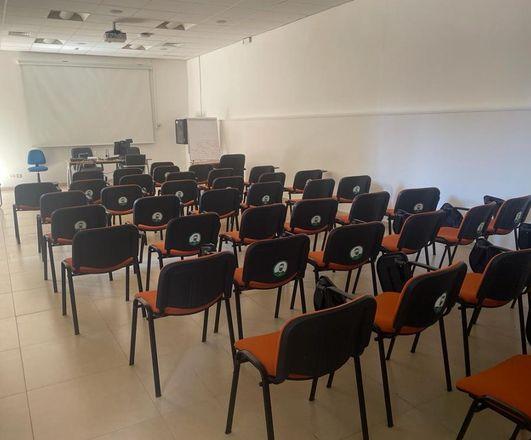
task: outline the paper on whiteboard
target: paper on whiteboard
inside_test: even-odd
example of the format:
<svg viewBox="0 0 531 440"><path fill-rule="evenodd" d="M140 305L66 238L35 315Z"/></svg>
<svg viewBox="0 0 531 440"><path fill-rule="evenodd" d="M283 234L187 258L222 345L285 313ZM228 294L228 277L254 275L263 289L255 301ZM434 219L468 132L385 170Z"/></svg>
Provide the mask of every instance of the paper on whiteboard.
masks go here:
<svg viewBox="0 0 531 440"><path fill-rule="evenodd" d="M188 135L190 160L194 163L218 161L221 155L221 149L218 130L218 122L216 118L190 118L188 121Z"/></svg>

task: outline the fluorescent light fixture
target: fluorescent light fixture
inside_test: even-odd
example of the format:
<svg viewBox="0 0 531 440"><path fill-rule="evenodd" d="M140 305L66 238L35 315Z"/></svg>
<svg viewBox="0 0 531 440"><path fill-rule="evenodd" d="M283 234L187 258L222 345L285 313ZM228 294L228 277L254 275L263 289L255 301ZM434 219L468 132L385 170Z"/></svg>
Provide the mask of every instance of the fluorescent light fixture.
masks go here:
<svg viewBox="0 0 531 440"><path fill-rule="evenodd" d="M72 21L83 22L91 15L88 13L83 13L67 11L57 10L51 10L46 18L51 19L63 20Z"/></svg>
<svg viewBox="0 0 531 440"><path fill-rule="evenodd" d="M122 49L133 50L138 50L143 51L150 47L146 47L140 44L135 44L129 43L122 47Z"/></svg>
<svg viewBox="0 0 531 440"><path fill-rule="evenodd" d="M167 42L163 44L162 43L161 47L168 48L174 48L179 47L184 45L184 43L174 42Z"/></svg>
<svg viewBox="0 0 531 440"><path fill-rule="evenodd" d="M184 31L188 30L192 27L196 25L195 24L189 23L185 23L168 21L164 21L155 28L161 29L176 30Z"/></svg>
<svg viewBox="0 0 531 440"><path fill-rule="evenodd" d="M13 31L9 31L8 34L9 36L26 37L31 37L31 35L29 32Z"/></svg>
<svg viewBox="0 0 531 440"><path fill-rule="evenodd" d="M61 40L57 39L49 38L36 38L34 41L35 44L57 45L62 45L64 44Z"/></svg>

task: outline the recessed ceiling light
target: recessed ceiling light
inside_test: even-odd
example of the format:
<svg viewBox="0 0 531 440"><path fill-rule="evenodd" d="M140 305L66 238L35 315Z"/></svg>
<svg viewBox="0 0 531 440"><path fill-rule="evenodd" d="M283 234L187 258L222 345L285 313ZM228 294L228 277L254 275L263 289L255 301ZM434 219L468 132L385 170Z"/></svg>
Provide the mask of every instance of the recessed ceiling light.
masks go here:
<svg viewBox="0 0 531 440"><path fill-rule="evenodd" d="M112 9L111 8L110 13L115 14L119 14L123 13L123 10L117 9Z"/></svg>
<svg viewBox="0 0 531 440"><path fill-rule="evenodd" d="M156 27L159 29L177 30L184 31L188 30L192 27L196 25L191 23L172 22L168 21L165 21L160 24Z"/></svg>
<svg viewBox="0 0 531 440"><path fill-rule="evenodd" d="M182 46L185 43L175 42L167 42L163 44L162 43L161 47L169 48L173 48Z"/></svg>
<svg viewBox="0 0 531 440"><path fill-rule="evenodd" d="M88 43L84 42L78 42L73 44L80 45L85 45Z"/></svg>
<svg viewBox="0 0 531 440"><path fill-rule="evenodd" d="M226 24L227 22L227 20L221 19L219 20L217 20L216 23L221 24Z"/></svg>
<svg viewBox="0 0 531 440"><path fill-rule="evenodd" d="M139 34L141 35L140 36L144 38L149 38L153 36L154 34L155 33L147 32L143 32Z"/></svg>
<svg viewBox="0 0 531 440"><path fill-rule="evenodd" d="M31 37L31 35L29 32L13 31L9 31L8 34L10 36L27 37Z"/></svg>
<svg viewBox="0 0 531 440"><path fill-rule="evenodd" d="M50 38L36 38L34 41L35 44L39 44L56 45L63 45L63 43L61 40Z"/></svg>
<svg viewBox="0 0 531 440"><path fill-rule="evenodd" d="M67 11L57 10L51 10L46 18L51 19L63 20L72 21L83 22L91 15L88 13L83 13Z"/></svg>
<svg viewBox="0 0 531 440"><path fill-rule="evenodd" d="M133 50L146 50L146 47L140 44L132 44L130 43L122 47L122 49Z"/></svg>

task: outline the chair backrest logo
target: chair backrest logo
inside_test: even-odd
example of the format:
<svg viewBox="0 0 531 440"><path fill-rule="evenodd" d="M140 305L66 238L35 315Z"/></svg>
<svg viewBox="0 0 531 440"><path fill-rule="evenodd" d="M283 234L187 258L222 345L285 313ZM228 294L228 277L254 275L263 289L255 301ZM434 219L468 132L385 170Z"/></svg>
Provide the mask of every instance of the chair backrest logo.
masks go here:
<svg viewBox="0 0 531 440"><path fill-rule="evenodd" d="M179 198L183 198L184 196L184 192L180 190L179 190L174 194Z"/></svg>
<svg viewBox="0 0 531 440"><path fill-rule="evenodd" d="M86 229L87 227L87 223L83 220L79 220L74 224L74 228L76 231Z"/></svg>
<svg viewBox="0 0 531 440"><path fill-rule="evenodd" d="M354 195L357 195L360 191L361 189L359 185L355 185L357 186L354 186L352 191Z"/></svg>
<svg viewBox="0 0 531 440"><path fill-rule="evenodd" d="M120 196L118 200L118 204L121 206L125 206L127 204L128 200L128 198L124 196Z"/></svg>
<svg viewBox="0 0 531 440"><path fill-rule="evenodd" d="M482 234L483 230L484 230L485 222L482 222L478 225L477 230L477 235Z"/></svg>
<svg viewBox="0 0 531 440"><path fill-rule="evenodd" d="M282 260L276 263L273 268L273 275L278 278L282 277L283 276L287 273L288 265L287 261Z"/></svg>
<svg viewBox="0 0 531 440"><path fill-rule="evenodd" d="M321 220L322 220L320 215L316 215L312 217L310 222L312 226L319 226L321 224Z"/></svg>
<svg viewBox="0 0 531 440"><path fill-rule="evenodd" d="M517 212L514 219L514 223L516 224L520 223L520 222L522 218L522 211L518 211L520 212Z"/></svg>
<svg viewBox="0 0 531 440"><path fill-rule="evenodd" d="M441 312L445 305L446 304L447 294L445 291L443 294L438 297L434 304L433 309L435 313L435 314L439 314Z"/></svg>
<svg viewBox="0 0 531 440"><path fill-rule="evenodd" d="M266 194L262 196L261 200L263 204L268 204L270 201L270 196Z"/></svg>
<svg viewBox="0 0 531 440"><path fill-rule="evenodd" d="M357 246L356 246L351 249L349 254L351 259L355 261L361 259L363 255L363 247L359 245Z"/></svg>
<svg viewBox="0 0 531 440"><path fill-rule="evenodd" d="M197 232L191 234L188 241L191 246L198 246L201 241L201 234Z"/></svg>
<svg viewBox="0 0 531 440"><path fill-rule="evenodd" d="M413 208L414 212L419 212L423 210L424 208L424 207L423 203L419 202L420 203L415 204Z"/></svg>
<svg viewBox="0 0 531 440"><path fill-rule="evenodd" d="M88 199L92 199L94 194L93 190L91 189L87 189L85 192L85 194Z"/></svg>
<svg viewBox="0 0 531 440"><path fill-rule="evenodd" d="M163 214L160 212L156 212L152 214L152 219L154 223L159 223L161 222L163 218Z"/></svg>

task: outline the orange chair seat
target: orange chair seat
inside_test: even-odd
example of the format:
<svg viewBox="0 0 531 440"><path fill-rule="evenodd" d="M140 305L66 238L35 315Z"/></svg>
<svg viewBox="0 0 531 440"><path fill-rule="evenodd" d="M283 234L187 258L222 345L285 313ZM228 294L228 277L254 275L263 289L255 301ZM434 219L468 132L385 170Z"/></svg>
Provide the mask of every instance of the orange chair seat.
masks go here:
<svg viewBox="0 0 531 440"><path fill-rule="evenodd" d="M256 242L258 242L262 240L274 238L273 236L264 238L262 239L244 238L243 241L240 237L240 232L238 231L229 231L227 232L223 232L219 234L221 238L232 242L238 244L250 244Z"/></svg>
<svg viewBox="0 0 531 440"><path fill-rule="evenodd" d="M242 339L235 343L235 348L238 350L244 350L249 352L257 358L264 367L268 375L272 377L276 376L276 371L278 359L278 351L281 333L280 331L276 332Z"/></svg>
<svg viewBox="0 0 531 440"><path fill-rule="evenodd" d="M477 374L459 380L456 384L458 389L469 394L475 398L480 398L486 396L494 398L521 412L531 419L531 355L518 355L510 358L495 366Z"/></svg>
<svg viewBox="0 0 531 440"><path fill-rule="evenodd" d="M339 203L352 203L353 199L354 198L349 199L349 198L338 197L337 199Z"/></svg>
<svg viewBox="0 0 531 440"><path fill-rule="evenodd" d="M73 261L71 257L64 259L66 266L71 268L76 274L99 274L111 272L121 269L132 264L133 262L133 258L129 258L122 262L114 266L101 268L99 267L88 267L82 266L78 268L73 266Z"/></svg>
<svg viewBox="0 0 531 440"><path fill-rule="evenodd" d="M174 249L169 250L165 248L165 242L163 241L159 241L154 243L150 246L156 247L155 248L165 256L190 256L199 254L199 250L200 249L187 251Z"/></svg>
<svg viewBox="0 0 531 440"><path fill-rule="evenodd" d="M482 273L473 273L467 273L461 287L459 298L460 302L471 305L477 305L477 294L482 281L483 275ZM485 298L481 306L488 307L499 307L505 305L509 301L502 301L486 298Z"/></svg>
<svg viewBox="0 0 531 440"><path fill-rule="evenodd" d="M137 224L138 229L142 231L160 231L166 229L167 225L166 224L158 226L154 226L146 225L139 224L138 226Z"/></svg>
<svg viewBox="0 0 531 440"><path fill-rule="evenodd" d="M234 276L234 283L241 289L249 288L252 289L262 289L264 290L276 288L282 286L286 284L294 279L296 275L294 275L288 279L282 281L277 283L265 283L261 282L249 281L247 287L243 279L243 268L240 267L235 269Z"/></svg>
<svg viewBox="0 0 531 440"><path fill-rule="evenodd" d="M413 250L404 248L400 249L398 247L398 243L400 238L400 234L392 234L384 237L382 241L382 247L384 247L387 251L392 252L396 252L400 251L405 253L408 254L412 254L418 251Z"/></svg>
<svg viewBox="0 0 531 440"><path fill-rule="evenodd" d="M441 227L437 234L436 240L447 244L454 245L460 244L465 245L471 244L473 240L469 239L458 239L458 235L460 228L448 227Z"/></svg>
<svg viewBox="0 0 531 440"><path fill-rule="evenodd" d="M382 333L389 334L394 334L397 332L394 328L394 322L400 301L400 293L394 292L384 292L377 295L375 298L377 305L376 316L375 314L374 324ZM398 334L403 335L408 335L417 333L423 330L423 328L405 326L401 328Z"/></svg>
<svg viewBox="0 0 531 440"><path fill-rule="evenodd" d="M360 264L346 265L329 262L327 265L324 261L324 251L310 251L308 257L309 263L316 267L320 269L334 270L343 271L349 271L357 268Z"/></svg>
<svg viewBox="0 0 531 440"><path fill-rule="evenodd" d="M112 215L125 215L132 214L133 210L134 209L123 210L125 211L107 209L107 212Z"/></svg>
<svg viewBox="0 0 531 440"><path fill-rule="evenodd" d="M193 308L184 308L166 307L163 314L166 315L178 315L176 316L188 315L200 312L210 307L217 302L218 302L222 295L221 295L211 302L205 305L199 307ZM151 291L146 291L135 294L135 298L139 298L144 300L149 306L152 311L157 314L161 313L156 305L157 295L157 290Z"/></svg>
<svg viewBox="0 0 531 440"><path fill-rule="evenodd" d="M73 240L71 239L57 237L54 241L52 238L51 233L48 233L44 235L46 235L47 239L52 240L54 244L59 245L71 245Z"/></svg>
<svg viewBox="0 0 531 440"><path fill-rule="evenodd" d="M349 224L349 213L339 212L338 213L336 216L336 222L338 223L345 224Z"/></svg>
<svg viewBox="0 0 531 440"><path fill-rule="evenodd" d="M314 230L312 230L300 228L294 227L296 228L291 228L290 224L291 223L287 222L283 225L285 230L295 234L302 234L311 235L318 234L318 233L326 231L328 227L327 225L322 228Z"/></svg>
<svg viewBox="0 0 531 440"><path fill-rule="evenodd" d="M512 232L512 230L510 229L503 229L499 228L495 229L494 227L496 219L495 218L490 221L490 222L486 230L486 234L489 235L506 235Z"/></svg>
<svg viewBox="0 0 531 440"><path fill-rule="evenodd" d="M296 189L292 187L286 187L285 190L286 191L290 193L299 194L301 194L305 191L302 189Z"/></svg>

